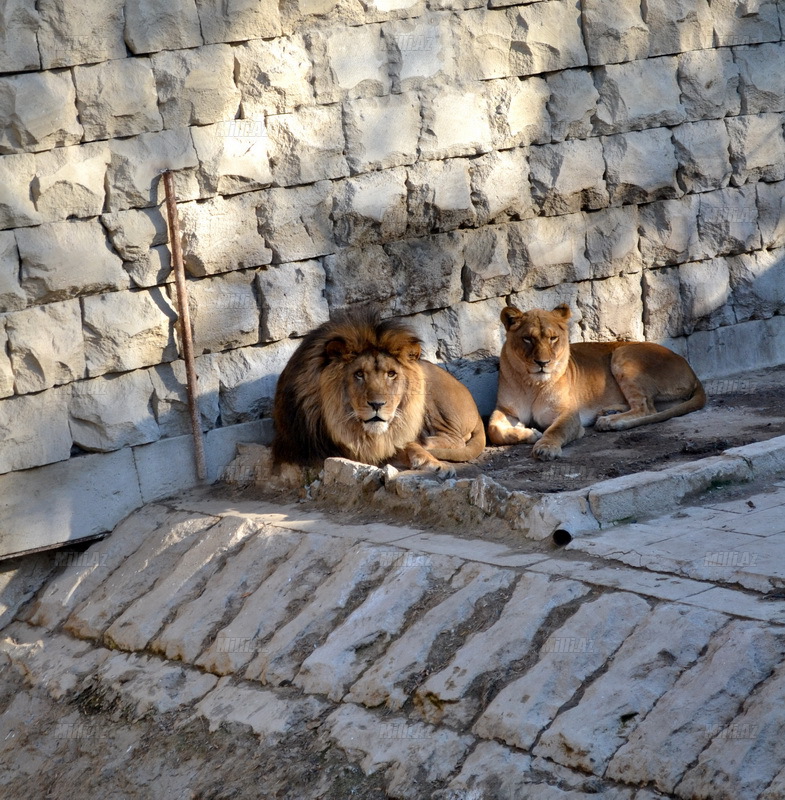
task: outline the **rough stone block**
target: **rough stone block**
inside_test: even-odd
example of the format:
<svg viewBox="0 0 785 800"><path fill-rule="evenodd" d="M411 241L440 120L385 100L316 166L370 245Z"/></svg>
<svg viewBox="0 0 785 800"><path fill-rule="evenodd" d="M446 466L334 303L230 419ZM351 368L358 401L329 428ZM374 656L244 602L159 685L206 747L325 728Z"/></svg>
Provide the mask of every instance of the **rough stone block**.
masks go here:
<svg viewBox="0 0 785 800"><path fill-rule="evenodd" d="M30 187L36 173L36 163L34 154L17 154L0 156L0 228L10 228L37 225L43 220L32 201Z"/></svg>
<svg viewBox="0 0 785 800"><path fill-rule="evenodd" d="M409 235L417 236L436 231L450 230L461 227L472 227L475 223L475 212L472 200L470 173L470 161L466 159L450 159L446 161L431 161L421 162L408 169L406 183L408 194L407 202L411 211L409 218Z"/></svg>
<svg viewBox="0 0 785 800"><path fill-rule="evenodd" d="M503 341L503 330L499 320L501 312L505 305L504 298L494 298L471 303L461 302L434 313L432 321L438 343L437 356L440 361L448 361L466 357L474 359L495 356L500 352Z"/></svg>
<svg viewBox="0 0 785 800"><path fill-rule="evenodd" d="M158 95L159 108L166 128L174 128L205 124L234 119L238 110L241 96L234 79L234 61L233 50L229 45L217 44L186 50L169 50L154 54L151 59Z"/></svg>
<svg viewBox="0 0 785 800"><path fill-rule="evenodd" d="M456 50L461 54L459 68L464 80L485 80L510 76L512 72L511 59L512 23L506 10L489 10L483 9L470 10L458 15L457 24L453 30Z"/></svg>
<svg viewBox="0 0 785 800"><path fill-rule="evenodd" d="M573 140L555 144L532 147L529 154L530 176L533 198L544 214L567 214L585 209L602 208L608 204L608 194L604 179L605 167L602 144L598 138Z"/></svg>
<svg viewBox="0 0 785 800"><path fill-rule="evenodd" d="M127 208L156 206L163 202L165 196L161 172L167 169L174 171L177 201L196 199L201 194L193 169L200 165L188 130L183 128L144 134L126 139L113 139L110 144L112 156L108 174L107 211L119 211Z"/></svg>
<svg viewBox="0 0 785 800"><path fill-rule="evenodd" d="M153 388L151 406L163 437L186 435L192 433L187 394L187 377L184 361L178 360L159 365L148 371ZM203 429L209 431L217 425L220 414L219 401L219 379L215 364L210 358L196 357L195 364L198 386L197 398Z"/></svg>
<svg viewBox="0 0 785 800"><path fill-rule="evenodd" d="M21 286L19 278L19 258L14 231L0 231L0 308L4 312L22 309L27 305L27 297Z"/></svg>
<svg viewBox="0 0 785 800"><path fill-rule="evenodd" d="M126 50L123 34L124 14L122 0L86 0L76 8L64 5L56 0L41 0L35 4L40 20L40 27L37 32L42 68L46 69L125 58Z"/></svg>
<svg viewBox="0 0 785 800"><path fill-rule="evenodd" d="M591 267L592 279L610 278L625 273L641 272L642 260L639 248L638 221L638 206L625 206L618 208L609 208L585 214L586 232L586 254Z"/></svg>
<svg viewBox="0 0 785 800"><path fill-rule="evenodd" d="M36 392L83 377L85 370L85 354L81 331L81 312L78 300L49 304L9 314L6 319L6 329L8 336L9 352L15 376L15 387L18 394Z"/></svg>
<svg viewBox="0 0 785 800"><path fill-rule="evenodd" d="M785 251L781 250L762 250L749 254L744 254L727 259L730 272L730 286L732 291L735 322L741 322L750 319L768 318L776 314L781 314L785 307Z"/></svg>
<svg viewBox="0 0 785 800"><path fill-rule="evenodd" d="M731 306L729 302L731 293L729 279L729 271L726 259L713 259L709 261L682 264L679 269L685 333L691 333L696 329L708 329L724 325L733 324L736 320Z"/></svg>
<svg viewBox="0 0 785 800"><path fill-rule="evenodd" d="M730 142L724 122L720 120L707 120L679 125L672 129L676 155L679 164L678 181L686 192L704 192L708 190L723 188L728 185L732 172L729 154Z"/></svg>
<svg viewBox="0 0 785 800"><path fill-rule="evenodd" d="M714 41L716 46L725 47L732 45L744 45L762 42L780 41L780 35L777 4L776 0L753 0L749 2L739 2L735 0L711 0L711 8L714 18Z"/></svg>
<svg viewBox="0 0 785 800"><path fill-rule="evenodd" d="M330 214L332 209L332 182L321 181L312 185L292 188L274 188L260 193L257 203L258 229L266 244L272 251L272 263L283 263L308 259L334 252L335 248Z"/></svg>
<svg viewBox="0 0 785 800"><path fill-rule="evenodd" d="M533 142L540 143L550 142L550 119L547 109L550 92L546 83L540 76L523 79L511 78L487 82L489 108L496 109L496 113L490 114L495 146L502 149L523 145L528 145ZM465 102L470 102L471 98L467 97Z"/></svg>
<svg viewBox="0 0 785 800"><path fill-rule="evenodd" d="M464 236L464 266L462 272L465 300L472 301L504 296L511 292L516 281L508 259L507 227L500 226L487 226L479 230L467 232ZM522 278L522 274L517 274L518 281Z"/></svg>
<svg viewBox="0 0 785 800"><path fill-rule="evenodd" d="M478 225L509 218L522 218L535 216L528 177L529 172L526 149L516 148L511 150L498 152L494 151L471 161L470 166L472 197L475 207Z"/></svg>
<svg viewBox="0 0 785 800"><path fill-rule="evenodd" d="M97 220L81 221L70 220L62 222L47 223L34 228L17 229L15 233L21 261L22 284L30 297L39 301L50 302L89 293L126 288L129 284L129 277L123 269L121 260L107 247L104 229Z"/></svg>
<svg viewBox="0 0 785 800"><path fill-rule="evenodd" d="M649 57L666 54L708 49L713 47L712 30L712 11L707 0L651 0L642 6L644 22L649 27Z"/></svg>
<svg viewBox="0 0 785 800"><path fill-rule="evenodd" d="M649 28L643 20L640 6L635 4L621 3L610 6L602 0L587 0L582 6L582 19L585 30L586 47L590 64L595 65L630 61L646 58L649 53Z"/></svg>
<svg viewBox="0 0 785 800"><path fill-rule="evenodd" d="M594 123L595 133L609 134L631 130L641 130L654 127L675 125L685 121L686 113L680 102L680 89L677 79L678 60L673 57L652 58L599 68L596 74L600 98L597 107Z"/></svg>
<svg viewBox="0 0 785 800"><path fill-rule="evenodd" d="M73 71L77 89L77 106L85 133L85 140L106 139L162 130L163 123L158 104L155 80L149 58L124 58L92 66L78 67Z"/></svg>
<svg viewBox="0 0 785 800"><path fill-rule="evenodd" d="M642 319L643 315L641 284L641 276L637 274L626 274L614 278L592 282L590 298L578 296L578 302L581 307L582 317L580 323L586 341L642 340L644 332Z"/></svg>
<svg viewBox="0 0 785 800"><path fill-rule="evenodd" d="M740 70L740 90L742 102L742 114L755 114L767 112L785 112L785 86L777 75L777 70L771 67L785 60L785 44L780 42L747 47L739 47L734 50L734 58Z"/></svg>
<svg viewBox="0 0 785 800"><path fill-rule="evenodd" d="M491 149L492 133L488 102L484 92L478 89L463 90L458 87L448 87L437 92L429 93L423 103L423 135L419 146L424 158L448 158L485 152Z"/></svg>
<svg viewBox="0 0 785 800"><path fill-rule="evenodd" d="M8 336L6 331L5 322L0 327L0 398L9 397L14 394L14 375L12 369L8 345Z"/></svg>
<svg viewBox="0 0 785 800"><path fill-rule="evenodd" d="M239 119L220 122L209 126L191 127L191 135L200 165L198 179L203 195L229 195L264 188L274 182L269 162L270 140L264 120Z"/></svg>
<svg viewBox="0 0 785 800"><path fill-rule="evenodd" d="M88 375L92 377L109 372L121 372L173 360L176 356L173 331L173 325L176 318L175 312L159 288L134 292L116 292L86 297L83 301L85 351Z"/></svg>
<svg viewBox="0 0 785 800"><path fill-rule="evenodd" d="M335 221L335 233L337 242L342 246L384 242L402 238L406 230L408 215L408 205L407 172L405 168L396 168L379 172L366 173L336 184L332 216Z"/></svg>
<svg viewBox="0 0 785 800"><path fill-rule="evenodd" d="M69 405L69 423L74 443L82 449L91 452L108 452L132 445L142 444L157 440L161 433L151 409L153 387L148 371L140 370L124 374L106 376L93 380L72 384Z"/></svg>
<svg viewBox="0 0 785 800"><path fill-rule="evenodd" d="M639 206L640 248L644 264L648 266L660 266L681 263L692 260L698 260L709 255L701 242L698 227L698 220L700 205L700 198L695 196L686 196L682 198L657 202Z"/></svg>
<svg viewBox="0 0 785 800"><path fill-rule="evenodd" d="M196 0L201 30L206 43L231 42L277 37L282 33L279 4L276 0L232 0L228 4L223 0Z"/></svg>
<svg viewBox="0 0 785 800"><path fill-rule="evenodd" d="M600 97L590 70L573 69L552 73L547 76L546 80L551 99L548 104L551 121L551 133L553 140L558 141L569 138L583 139L589 136L593 130L592 119L595 113Z"/></svg>
<svg viewBox="0 0 785 800"><path fill-rule="evenodd" d="M154 0L126 0L124 7L125 21L125 40L132 53L139 54L196 47L203 44L199 18L194 0L173 0L164 6Z"/></svg>
<svg viewBox="0 0 785 800"><path fill-rule="evenodd" d="M158 208L139 210L129 210L102 215L101 221L107 231L113 247L123 260L123 266L136 286L145 287L159 285L171 280L169 248L159 246L168 243L167 219L163 216L163 210Z"/></svg>
<svg viewBox="0 0 785 800"><path fill-rule="evenodd" d="M242 107L246 118L263 119L265 114L287 112L303 105L311 105L314 100L311 61L302 37L296 35L277 39L249 41L233 48L237 72L237 81L242 93Z"/></svg>
<svg viewBox="0 0 785 800"><path fill-rule="evenodd" d="M340 178L350 174L345 155L346 147L344 139L341 108L339 104L299 109L295 112L269 116L267 120L267 130L270 141L270 155L274 179L278 185L309 184L319 180Z"/></svg>
<svg viewBox="0 0 785 800"><path fill-rule="evenodd" d="M178 205L184 264L189 274L193 276L202 276L259 266L270 263L272 254L257 226L256 211L262 197L262 193L249 193L223 199L219 196L202 203L186 203Z"/></svg>
<svg viewBox="0 0 785 800"><path fill-rule="evenodd" d="M31 186L33 200L44 221L57 221L73 217L83 218L98 216L103 210L105 199L105 180L107 167L110 161L110 152L107 145L95 143L72 147L60 148L35 155L36 175Z"/></svg>
<svg viewBox="0 0 785 800"><path fill-rule="evenodd" d="M770 184L761 182L756 185L757 195L757 205L759 214L758 223L762 238L762 247L769 248L776 248L785 247L785 181Z"/></svg>
<svg viewBox="0 0 785 800"><path fill-rule="evenodd" d="M25 470L69 458L72 440L68 426L67 409L67 389L57 389L21 397L10 397L0 401L0 435L4 444L0 453L0 473L18 470Z"/></svg>
<svg viewBox="0 0 785 800"><path fill-rule="evenodd" d="M259 310L253 289L253 272L244 271L191 282L188 291L188 302L193 333L193 346L196 355L255 344L259 341ZM176 301L173 293L172 302Z"/></svg>
<svg viewBox="0 0 785 800"><path fill-rule="evenodd" d="M41 65L37 39L40 24L40 20L35 7L27 0L13 0L6 3L0 11L0 72L19 72L39 69Z"/></svg>
<svg viewBox="0 0 785 800"><path fill-rule="evenodd" d="M678 186L676 175L678 166L670 133L667 128L657 128L649 130L619 134L602 138L607 169L606 178L612 205L646 202L680 196L683 192Z"/></svg>
<svg viewBox="0 0 785 800"><path fill-rule="evenodd" d="M346 135L347 159L353 172L365 172L414 163L417 159L417 150L421 127L420 104L417 94L408 92L403 94L353 100L345 104L344 123Z"/></svg>
<svg viewBox="0 0 785 800"><path fill-rule="evenodd" d="M739 69L735 62L731 51L726 49L690 51L679 56L678 79L682 94L682 101L689 120L722 118L727 115L734 116L740 113L741 104L739 92Z"/></svg>
<svg viewBox="0 0 785 800"><path fill-rule="evenodd" d="M69 71L50 71L17 75L0 78L0 117L4 119L4 125L0 135L0 154L23 152L36 152L78 143L82 140L83 130L77 116L75 88ZM35 103L30 102L31 97L37 98Z"/></svg>
<svg viewBox="0 0 785 800"><path fill-rule="evenodd" d="M319 325L329 320L329 311L325 291L325 270L318 261L304 261L292 264L283 264L257 273L256 282L261 304L261 341L275 341L294 336L302 336Z"/></svg>
<svg viewBox="0 0 785 800"><path fill-rule="evenodd" d="M698 222L699 232L704 252L710 256L734 254L759 249L761 245L761 236L758 229L756 199L754 185L740 188L728 188L701 195Z"/></svg>
<svg viewBox="0 0 785 800"><path fill-rule="evenodd" d="M456 72L456 56L453 43L453 27L452 20L436 15L431 15L408 20L404 20L388 23L382 26L383 35L387 46L387 55L390 60L393 88L395 92L426 88L432 82L438 80L452 80Z"/></svg>
<svg viewBox="0 0 785 800"><path fill-rule="evenodd" d="M667 339L685 334L682 303L680 291L681 287L678 268L647 269L643 274L642 284L643 296L643 322L646 341L652 341L662 343Z"/></svg>
<svg viewBox="0 0 785 800"><path fill-rule="evenodd" d="M785 176L785 135L783 131L782 114L778 113L741 116L725 121L730 141L730 157L733 170L732 183L737 186L749 182L763 181L770 182L783 180Z"/></svg>

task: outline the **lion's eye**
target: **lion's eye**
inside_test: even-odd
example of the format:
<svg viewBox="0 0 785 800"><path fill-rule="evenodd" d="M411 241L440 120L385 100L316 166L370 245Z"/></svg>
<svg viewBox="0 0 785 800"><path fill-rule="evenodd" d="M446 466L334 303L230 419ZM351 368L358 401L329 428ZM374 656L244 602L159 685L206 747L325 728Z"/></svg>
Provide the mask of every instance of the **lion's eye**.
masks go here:
<svg viewBox="0 0 785 800"><path fill-rule="evenodd" d="M559 337L553 336L551 338L550 336L550 341L553 343L557 342Z"/></svg>
<svg viewBox="0 0 785 800"><path fill-rule="evenodd" d="M394 370L390 370L387 372L387 376L392 379L396 378L398 373Z"/></svg>
<svg viewBox="0 0 785 800"><path fill-rule="evenodd" d="M359 370L354 373L354 377L359 380L362 380L364 377L364 372L363 370Z"/></svg>
<svg viewBox="0 0 785 800"><path fill-rule="evenodd" d="M523 342L527 344L532 344L532 339L529 337L523 337Z"/></svg>

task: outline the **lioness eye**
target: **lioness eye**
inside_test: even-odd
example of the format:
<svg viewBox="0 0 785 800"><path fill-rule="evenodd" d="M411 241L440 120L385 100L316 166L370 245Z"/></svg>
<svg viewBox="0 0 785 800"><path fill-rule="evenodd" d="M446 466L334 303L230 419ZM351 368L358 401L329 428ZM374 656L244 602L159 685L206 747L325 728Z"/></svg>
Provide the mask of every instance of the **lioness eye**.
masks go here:
<svg viewBox="0 0 785 800"><path fill-rule="evenodd" d="M552 337L550 337L550 341L553 342L554 342L558 341L558 337L554 336Z"/></svg>
<svg viewBox="0 0 785 800"><path fill-rule="evenodd" d="M358 380L362 380L364 377L364 372L361 370L359 370L354 373L354 377L358 379Z"/></svg>
<svg viewBox="0 0 785 800"><path fill-rule="evenodd" d="M532 343L532 339L529 337L523 337L523 341L527 344L531 344Z"/></svg>
<svg viewBox="0 0 785 800"><path fill-rule="evenodd" d="M392 379L393 378L397 377L397 372L393 371L395 370L390 370L389 372L388 370L387 376Z"/></svg>

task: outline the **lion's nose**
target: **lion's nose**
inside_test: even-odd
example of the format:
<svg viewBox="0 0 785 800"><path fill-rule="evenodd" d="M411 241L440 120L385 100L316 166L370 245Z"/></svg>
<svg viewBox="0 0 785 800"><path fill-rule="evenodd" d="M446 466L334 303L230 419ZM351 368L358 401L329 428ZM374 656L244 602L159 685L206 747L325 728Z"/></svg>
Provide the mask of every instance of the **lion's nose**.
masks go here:
<svg viewBox="0 0 785 800"><path fill-rule="evenodd" d="M541 367L543 367L548 364L550 360L539 360L535 359L535 363L539 365Z"/></svg>
<svg viewBox="0 0 785 800"><path fill-rule="evenodd" d="M383 402L375 401L368 401L368 405L370 405L374 411L378 412L385 404L384 400Z"/></svg>

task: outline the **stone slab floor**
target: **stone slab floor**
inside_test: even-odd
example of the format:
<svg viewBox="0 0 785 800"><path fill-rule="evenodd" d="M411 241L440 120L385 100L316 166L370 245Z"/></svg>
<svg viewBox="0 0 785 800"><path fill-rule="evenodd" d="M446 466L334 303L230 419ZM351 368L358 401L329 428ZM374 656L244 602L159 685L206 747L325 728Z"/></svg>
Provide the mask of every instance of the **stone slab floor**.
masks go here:
<svg viewBox="0 0 785 800"><path fill-rule="evenodd" d="M441 800L656 800L783 800L785 784L785 483L774 483L741 497L682 509L665 517L586 535L560 551L523 541L519 549L476 539L381 524L344 524L314 511L197 493L142 508L86 550L33 555L7 563L0 577L0 798L362 798L437 798Z"/></svg>

